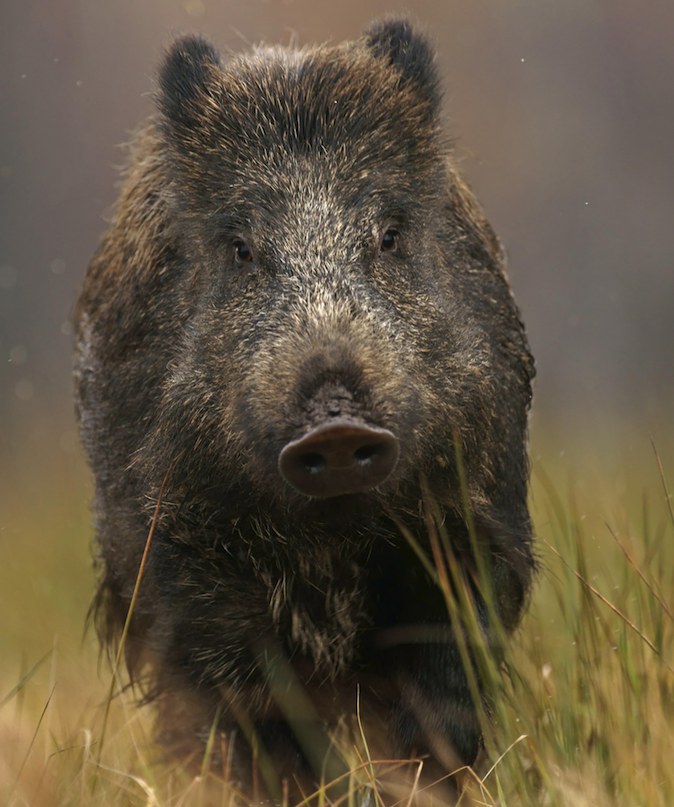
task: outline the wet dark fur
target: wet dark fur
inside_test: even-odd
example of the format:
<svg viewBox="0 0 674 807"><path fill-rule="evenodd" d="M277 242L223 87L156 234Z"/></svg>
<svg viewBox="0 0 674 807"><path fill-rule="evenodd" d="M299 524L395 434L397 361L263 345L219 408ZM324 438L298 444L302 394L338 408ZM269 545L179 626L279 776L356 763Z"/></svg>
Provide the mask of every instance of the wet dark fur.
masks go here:
<svg viewBox="0 0 674 807"><path fill-rule="evenodd" d="M138 133L113 223L91 263L77 310L76 402L85 450L96 480L95 504L100 582L94 609L102 643L114 644L121 634L160 487L166 476L166 489L125 652L130 674L137 679L144 663L150 695L182 694L200 707L189 710L195 733L206 733L224 697L221 729L230 732L242 707L264 736L273 721L259 653L272 648L292 664L306 686L340 693L340 709L354 710L356 677L364 675L389 684L392 694L381 695L391 754L429 751L431 735L444 738L460 761L473 762L480 732L450 626L444 601L401 535L395 520L403 521L430 555L422 508L422 478L443 513L457 555L470 557L453 439L459 436L473 517L492 557L494 588L506 630L517 625L534 570L527 503L526 431L534 362L506 279L499 242L458 172L440 126L440 96L432 49L407 22L378 22L357 42L296 51L268 46L221 63L211 45L195 37L173 43L160 69L156 113ZM309 500L286 484L276 468L282 447L334 412L390 429L400 440L400 460L392 476L375 491L335 499ZM381 238L389 228L399 232L397 252L381 252ZM255 260L236 262L235 243L248 244Z"/></svg>

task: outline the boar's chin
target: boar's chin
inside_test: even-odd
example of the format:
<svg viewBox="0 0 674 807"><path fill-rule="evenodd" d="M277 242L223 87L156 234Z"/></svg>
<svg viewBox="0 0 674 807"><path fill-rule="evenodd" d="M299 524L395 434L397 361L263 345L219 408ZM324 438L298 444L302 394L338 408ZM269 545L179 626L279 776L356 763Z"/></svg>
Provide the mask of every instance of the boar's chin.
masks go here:
<svg viewBox="0 0 674 807"><path fill-rule="evenodd" d="M304 524L316 523L332 532L338 533L357 525L366 531L385 514L382 499L381 493L375 490L371 491L341 495L328 498L315 498L303 497L296 506L292 507L292 519Z"/></svg>

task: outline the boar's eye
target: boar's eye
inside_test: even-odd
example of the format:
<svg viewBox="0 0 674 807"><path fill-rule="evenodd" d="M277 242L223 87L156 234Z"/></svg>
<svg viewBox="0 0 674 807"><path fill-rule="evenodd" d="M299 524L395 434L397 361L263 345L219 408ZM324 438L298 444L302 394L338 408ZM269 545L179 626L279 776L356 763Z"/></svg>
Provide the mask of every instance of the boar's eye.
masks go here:
<svg viewBox="0 0 674 807"><path fill-rule="evenodd" d="M395 252L398 247L398 232L392 229L388 229L384 235L381 242L381 252Z"/></svg>
<svg viewBox="0 0 674 807"><path fill-rule="evenodd" d="M248 246L241 241L235 242L235 258L237 263L251 262L253 259L252 253Z"/></svg>

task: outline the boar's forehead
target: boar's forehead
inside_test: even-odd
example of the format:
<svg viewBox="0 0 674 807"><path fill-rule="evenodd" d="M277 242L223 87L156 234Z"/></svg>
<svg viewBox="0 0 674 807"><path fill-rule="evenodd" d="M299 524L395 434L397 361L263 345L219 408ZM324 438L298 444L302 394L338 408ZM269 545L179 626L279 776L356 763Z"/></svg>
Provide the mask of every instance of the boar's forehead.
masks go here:
<svg viewBox="0 0 674 807"><path fill-rule="evenodd" d="M344 154L356 169L360 162L413 160L421 168L437 155L436 130L433 110L430 104L406 84L399 72L369 54L356 50L301 53L272 50L242 61L223 73L224 103L223 132L238 153L263 152L284 152L309 153L319 150Z"/></svg>
<svg viewBox="0 0 674 807"><path fill-rule="evenodd" d="M445 152L434 106L406 83L399 72L359 47L290 52L272 47L234 60L219 70L203 104L201 114L190 131L174 132L174 153L178 158L183 183L204 199L220 206L245 206L250 193L267 188L295 191L298 184L343 186L345 195L365 196L395 189L403 196L433 187L432 176L441 172Z"/></svg>
<svg viewBox="0 0 674 807"><path fill-rule="evenodd" d="M382 226L391 220L406 227L424 216L430 183L425 183L420 189L416 179L406 174L398 176L391 169L375 165L363 166L357 171L346 171L329 155L317 153L310 155L287 155L283 165L254 164L232 181L222 205L218 206L221 225L271 233L274 238L283 229L304 235L310 240L317 231L327 237L330 232L337 237L365 235L375 227Z"/></svg>

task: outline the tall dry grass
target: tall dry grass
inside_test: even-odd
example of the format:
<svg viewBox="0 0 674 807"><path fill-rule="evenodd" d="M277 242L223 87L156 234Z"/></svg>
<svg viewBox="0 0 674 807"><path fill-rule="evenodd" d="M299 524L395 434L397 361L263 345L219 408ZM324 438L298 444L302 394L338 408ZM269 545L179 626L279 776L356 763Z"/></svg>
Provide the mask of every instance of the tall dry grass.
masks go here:
<svg viewBox="0 0 674 807"><path fill-rule="evenodd" d="M671 438L657 438L662 474L646 434L609 429L569 440L538 429L532 446L532 505L542 569L528 613L514 639L477 653L478 669L490 695L492 717L484 717L487 757L478 770L465 775L466 791L459 803L509 807L545 805L564 807L670 807L674 802L674 514L664 486L667 472L674 486L674 465ZM189 805L246 803L232 790L217 790L213 776L196 776L163 759L151 743L152 712L136 708L129 692L112 700L104 747L100 748L103 713L110 682L109 667L99 664L96 641L82 632L93 585L90 563L89 479L78 456L49 452L39 458L13 454L0 468L0 804L64 807L71 805ZM342 801L377 805L380 782L391 777L390 767L367 758L367 735L356 748L345 750L353 769ZM430 520L437 552L430 561L468 635L476 633L468 610L451 593L452 562L441 529ZM329 804L335 791L326 789L308 798L312 804ZM419 791L400 795L402 805L425 802Z"/></svg>

